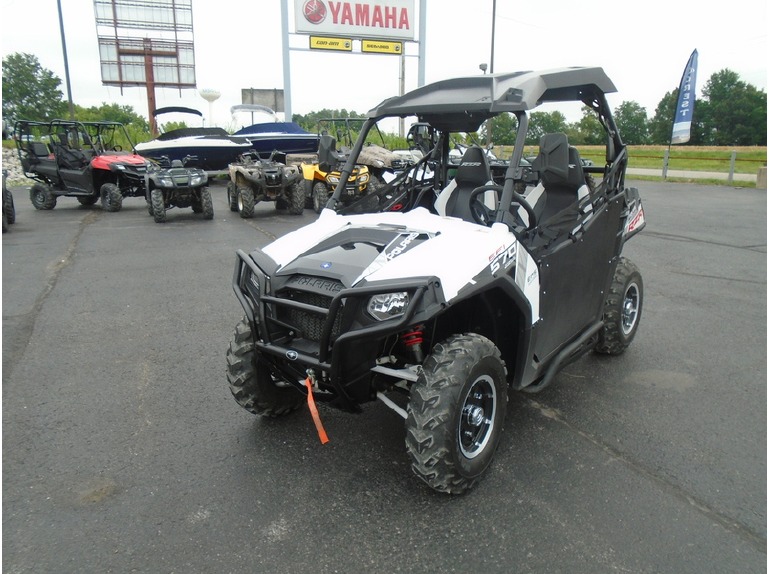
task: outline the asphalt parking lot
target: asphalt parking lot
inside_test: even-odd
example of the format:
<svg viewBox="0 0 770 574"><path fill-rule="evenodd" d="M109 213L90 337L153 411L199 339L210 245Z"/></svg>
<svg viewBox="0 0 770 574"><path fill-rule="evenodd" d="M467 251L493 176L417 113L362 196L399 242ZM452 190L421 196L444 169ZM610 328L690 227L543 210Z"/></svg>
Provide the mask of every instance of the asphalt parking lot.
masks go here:
<svg viewBox="0 0 770 574"><path fill-rule="evenodd" d="M251 249L315 219L313 210L293 217L260 203L255 218L245 221L227 208L224 186L213 186L215 219L207 222L189 209L169 211L167 224L154 224L142 199L127 198L118 214L80 206L73 198L62 198L53 211L35 211L24 190L13 188L18 220L3 237L3 374L3 572L107 573L376 572L754 573L766 571L767 399L767 200L765 190L631 181L642 193L649 225L625 249L644 275L646 297L638 338L622 357L587 356L569 367L542 394L511 396L505 432L493 466L475 490L462 497L439 496L411 475L405 450L402 419L378 402L358 416L320 409L331 442L322 447L306 410L281 420L260 420L239 407L230 395L225 376L225 349L242 312L230 288L236 248Z"/></svg>

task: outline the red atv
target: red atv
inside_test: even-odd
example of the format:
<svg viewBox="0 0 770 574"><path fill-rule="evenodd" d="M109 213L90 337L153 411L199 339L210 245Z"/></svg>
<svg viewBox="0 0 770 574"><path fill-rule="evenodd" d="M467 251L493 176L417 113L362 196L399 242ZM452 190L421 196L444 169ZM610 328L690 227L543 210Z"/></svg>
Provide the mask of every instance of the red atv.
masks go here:
<svg viewBox="0 0 770 574"><path fill-rule="evenodd" d="M57 198L61 196L75 197L83 205L93 205L100 199L104 210L114 212L121 210L123 197L144 197L149 161L123 148L133 150L133 145L123 125L117 122L82 122L63 120L54 120L48 123L20 120L15 125L15 138L19 157L26 176L37 181L30 189L30 199L35 208L49 210L56 206Z"/></svg>

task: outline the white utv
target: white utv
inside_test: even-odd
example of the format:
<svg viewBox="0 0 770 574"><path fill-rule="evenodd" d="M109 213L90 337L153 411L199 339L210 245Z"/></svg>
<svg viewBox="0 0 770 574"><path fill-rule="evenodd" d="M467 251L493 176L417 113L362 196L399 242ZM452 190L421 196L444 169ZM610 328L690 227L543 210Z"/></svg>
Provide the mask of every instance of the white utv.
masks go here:
<svg viewBox="0 0 770 574"><path fill-rule="evenodd" d="M440 81L387 100L372 109L339 179L343 182L350 176L369 130L385 118L414 117L432 127L431 147L420 162L365 200L376 212L351 215L337 209L344 186L339 185L316 221L252 252L238 250L232 288L245 311L227 351L227 379L237 403L255 414L273 417L289 414L307 401L312 414L316 401L357 413L363 403L380 399L406 420L406 449L415 474L436 491L459 494L473 487L489 466L501 436L510 390L536 392L550 384L561 368L590 351L620 355L632 341L639 327L643 300L642 276L636 266L621 255L625 242L646 225L638 190L624 187L627 153L604 94L617 90L601 68L566 68L539 72L502 73ZM539 154L531 166L523 159L530 110L543 103L570 101L592 108L606 133L606 162L586 167L563 133L547 134L540 138ZM458 164L449 161L450 134L476 132L484 121L503 113L513 115L516 142L501 186L493 182L485 150L472 145ZM432 178L415 176L429 165Z"/></svg>

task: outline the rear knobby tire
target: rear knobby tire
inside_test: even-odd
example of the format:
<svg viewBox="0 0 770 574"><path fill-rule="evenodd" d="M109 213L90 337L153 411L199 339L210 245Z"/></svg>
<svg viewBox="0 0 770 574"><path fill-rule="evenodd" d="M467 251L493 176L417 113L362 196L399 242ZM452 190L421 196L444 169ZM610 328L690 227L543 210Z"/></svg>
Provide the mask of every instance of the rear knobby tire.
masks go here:
<svg viewBox="0 0 770 574"><path fill-rule="evenodd" d="M162 223L166 222L166 213L163 192L158 189L154 189L151 193L151 201L152 213L155 223Z"/></svg>
<svg viewBox="0 0 770 574"><path fill-rule="evenodd" d="M406 434L406 445L412 468L417 476L437 491L452 494L461 494L472 488L485 472L491 462L499 441L506 413L507 399L506 369L498 349L490 340L478 334L469 333L452 336L435 346L423 365L422 373L412 387L407 407Z"/></svg>
<svg viewBox="0 0 770 574"><path fill-rule="evenodd" d="M118 212L122 207L122 203L123 197L118 186L112 183L104 183L100 189L100 193L102 208L108 212Z"/></svg>
<svg viewBox="0 0 770 574"><path fill-rule="evenodd" d="M275 381L265 363L256 359L251 328L244 317L236 326L233 337L226 353L227 363L227 378L231 392L240 406L257 415L268 417L278 417L286 415L298 409L306 399L305 395L293 387Z"/></svg>
<svg viewBox="0 0 770 574"><path fill-rule="evenodd" d="M237 194L237 206L241 218L250 218L254 216L255 200L253 190L247 186L237 186L236 190Z"/></svg>
<svg viewBox="0 0 770 574"><path fill-rule="evenodd" d="M623 353L635 337L641 317L643 301L643 284L641 275L637 267L628 259L620 256L610 289L605 300L603 320L603 326L599 333L599 339L593 350L600 354L618 355Z"/></svg>
<svg viewBox="0 0 770 574"><path fill-rule="evenodd" d="M39 210L51 210L56 206L57 198L52 192L49 186L41 183L34 183L30 189L30 200L34 207Z"/></svg>

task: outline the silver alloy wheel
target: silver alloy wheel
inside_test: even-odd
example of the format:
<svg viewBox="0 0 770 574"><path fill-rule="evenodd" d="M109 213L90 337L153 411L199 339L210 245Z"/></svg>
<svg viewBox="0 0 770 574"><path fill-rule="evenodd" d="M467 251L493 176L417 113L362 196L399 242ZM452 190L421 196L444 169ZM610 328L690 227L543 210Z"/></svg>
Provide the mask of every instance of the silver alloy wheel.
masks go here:
<svg viewBox="0 0 770 574"><path fill-rule="evenodd" d="M633 329L637 321L639 313L640 297L639 286L635 282L629 284L624 295L621 321L623 333L627 336Z"/></svg>
<svg viewBox="0 0 770 574"><path fill-rule="evenodd" d="M475 380L464 399L458 426L458 443L462 454L471 460L483 452L492 435L497 405L497 396L494 381L489 375L482 375Z"/></svg>

